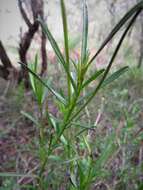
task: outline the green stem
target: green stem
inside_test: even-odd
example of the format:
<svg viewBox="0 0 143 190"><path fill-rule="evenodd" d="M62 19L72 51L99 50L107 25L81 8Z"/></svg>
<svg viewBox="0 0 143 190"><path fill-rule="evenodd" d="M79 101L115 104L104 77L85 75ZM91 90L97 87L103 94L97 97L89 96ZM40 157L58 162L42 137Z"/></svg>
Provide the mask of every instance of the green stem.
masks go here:
<svg viewBox="0 0 143 190"><path fill-rule="evenodd" d="M61 0L61 9L62 17L63 25L64 37L64 41L65 51L66 61L68 72L70 73L69 57L69 51L68 36L68 28L67 23L66 10L64 0ZM69 76L67 74L67 79L68 91L69 103L71 100L71 85Z"/></svg>
<svg viewBox="0 0 143 190"><path fill-rule="evenodd" d="M64 132L67 126L68 124L69 126L70 120L71 122L70 118L73 112L75 107L76 107L76 103L80 94L81 89L81 85L79 85L78 92L75 97L71 103L72 104L69 109L67 114L63 122L63 123L60 128L61 128L61 130L57 137L55 139L53 143L53 147L57 144L60 138Z"/></svg>
<svg viewBox="0 0 143 190"><path fill-rule="evenodd" d="M39 139L40 137L39 141L40 149L43 149L42 152L43 150L46 151L45 148L45 143L46 145L45 140L44 128L43 119L43 105L40 105L39 108L40 112L40 116L39 120L41 121L40 130L39 128L40 132L39 130L40 135L39 133L40 136ZM41 163L39 176L38 181L38 185L40 189L40 190L44 190L43 187L44 178L43 174L45 170L45 166L44 163L47 156L44 158L44 162L43 159L43 157L42 159L40 155L40 163Z"/></svg>

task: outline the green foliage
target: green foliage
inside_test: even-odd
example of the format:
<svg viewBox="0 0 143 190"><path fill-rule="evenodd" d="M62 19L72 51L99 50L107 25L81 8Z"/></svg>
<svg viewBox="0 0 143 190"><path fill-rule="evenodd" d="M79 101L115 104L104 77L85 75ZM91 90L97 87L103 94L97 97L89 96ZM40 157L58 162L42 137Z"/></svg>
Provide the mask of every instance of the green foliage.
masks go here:
<svg viewBox="0 0 143 190"><path fill-rule="evenodd" d="M100 143L100 153L95 159L94 154L93 141L89 133L96 128L95 124L88 125L81 123L80 117L80 113L84 111L87 106L93 99L101 89L114 81L127 71L128 67L124 67L115 72L111 76L107 77L119 50L127 34L143 8L143 0L135 6L124 16L107 37L97 52L91 59L89 59L88 44L88 14L86 0L83 1L83 21L82 44L80 57L77 63L72 60L74 67L71 67L70 63L68 29L65 4L63 0L60 1L63 24L63 32L65 52L65 57L62 53L57 43L47 25L39 18L39 22L53 49L58 59L58 63L62 65L63 71L66 75L67 87L67 91L62 88L62 93L59 92L52 87L47 80L40 78L38 74L38 57L36 54L34 64L27 65L20 63L23 67L29 71L30 80L33 92L36 98L39 108L39 116L36 118L26 112L22 112L22 114L33 122L37 127L39 131L38 147L37 156L40 161L39 171L36 173L35 178L37 182L37 189L42 190L46 190L51 182L53 173L52 169L53 165L49 161L53 161L55 165L53 166L58 168L65 164L69 175L68 190L86 190L90 189L92 184L98 180L108 176L106 169L108 163L113 155L116 153L120 146L116 138L116 131L111 132L109 136L99 139L97 138L97 147ZM127 21L128 23L124 31L106 68L101 70L97 70L87 79L87 72L89 69L91 64L96 58L98 54L102 51L105 46L114 36ZM48 91L51 92L56 99L56 104L59 108L59 116L55 117L50 113L48 108L44 111L44 101ZM83 95L94 80L97 84L92 91ZM127 132L132 126L132 122L127 118ZM47 119L49 126L48 131L45 127L44 120ZM123 129L121 143L123 143L125 139L124 137L126 133ZM47 177L45 173L47 167L49 172ZM61 150L61 151L57 156L56 151ZM121 173L126 169L123 167ZM62 160L64 160L62 164Z"/></svg>
<svg viewBox="0 0 143 190"><path fill-rule="evenodd" d="M44 131L40 131L42 143L40 147L40 152L41 168L39 176L40 177L39 186L43 186L44 178L43 174L45 170L49 158L55 149L62 145L65 153L67 152L68 159L72 158L72 159L79 155L77 151L75 146L75 142L76 138L71 140L69 136L70 129L74 125L70 122L73 122L79 114L88 104L102 87L107 85L112 82L127 70L127 66L115 72L110 76L106 79L114 60L127 33L141 11L141 9L137 6L128 13L125 16L113 30L102 45L98 52L97 52L90 61L87 51L88 33L88 15L86 1L84 1L83 10L83 31L81 56L76 67L74 71L71 71L69 57L68 34L66 13L64 1L61 0L61 8L63 24L63 28L65 48L65 59L63 56L59 48L57 43L46 25L40 18L39 21L53 48L58 59L60 64L62 64L64 70L67 75L68 98L69 99L65 100L66 104L60 101L58 103L60 107L63 107L61 111L63 115L60 121L56 119L47 111L48 119L49 123L54 130L55 135L50 137L49 143L48 150L49 151L45 150ZM70 168L71 189L80 189L84 190L89 189L92 182L94 180L101 175L102 171L101 170L105 165L109 158L115 151L116 147L113 137L115 138L114 134L109 137L107 142L107 146L96 162L92 157L92 149L90 143L85 135L82 140L80 137L80 144L83 140L84 150L88 149L87 150L87 156L80 160L75 160L70 162ZM106 69L101 70L96 72L88 79L86 79L86 73L90 65L99 53L120 28L133 14L133 16L123 34L116 48ZM102 76L97 86L89 96L84 98L86 102L81 106L77 103L83 91L92 81L98 79L96 78L102 74ZM41 84L42 87L36 88L34 80L39 80L41 83L41 79L36 75L37 71L38 70L29 68L28 69L32 75L34 73L31 83L36 96L39 103L42 104L42 90L43 84ZM74 72L76 77L74 80L70 72ZM37 57L35 60L35 69L37 64ZM54 90L54 95L59 93ZM71 86L74 89L71 92Z"/></svg>

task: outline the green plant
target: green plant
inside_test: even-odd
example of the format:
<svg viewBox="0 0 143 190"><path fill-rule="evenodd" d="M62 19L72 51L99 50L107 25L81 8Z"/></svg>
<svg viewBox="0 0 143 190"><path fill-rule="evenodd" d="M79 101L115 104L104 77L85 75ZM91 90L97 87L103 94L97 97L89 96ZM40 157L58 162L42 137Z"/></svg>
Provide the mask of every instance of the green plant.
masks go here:
<svg viewBox="0 0 143 190"><path fill-rule="evenodd" d="M141 11L142 10L143 2L140 3L128 12L113 30L104 42L99 50L89 61L89 53L87 48L88 40L88 13L87 8L86 1L84 1L83 12L83 32L82 39L81 56L77 63L71 60L69 56L68 30L65 5L63 0L61 0L61 9L63 24L64 43L65 49L65 59L62 54L58 45L45 23L39 18L39 21L45 34L48 38L54 50L59 62L62 66L67 76L67 87L68 91L66 95L64 93L64 89L62 94L58 93L54 89L39 78L36 71L26 67L29 71L32 78L31 83L36 80L35 85L36 86L32 86L34 91L37 89L37 94L35 94L38 101L39 99L39 95L40 89L45 86L50 90L57 99L57 103L59 107L59 111L62 115L60 119L53 116L47 109L46 113L51 130L54 129L54 135L50 133L48 142L47 142L44 131L44 127L42 123L42 108L41 109L41 117L37 124L42 127L40 127L40 147L39 151L40 155L41 167L39 174L39 188L44 189L44 174L49 158L59 146L63 145L64 152L67 152L67 159L69 160L74 159L70 163L70 177L72 184L70 189L85 189L85 190L89 188L93 180L102 173L101 169L105 164L108 159L115 150L116 146L114 135L111 135L107 142L109 148L106 148L100 156L98 160L95 161L92 156L92 150L90 146L90 143L85 135L80 131L80 143L82 143L85 150L87 149L87 156L83 158L78 156L79 155L75 146L76 137L72 141L69 133L71 128L75 126L81 127L81 131L83 126L84 125L76 121L79 115L93 98L99 90L113 81L126 71L127 67L122 68L107 78L106 77L109 72L114 60L127 33ZM90 78L86 79L86 74L91 64L95 59L96 57L108 42L125 23L129 19L130 19L129 23L123 34L107 67L107 68L97 71L93 74ZM83 97L81 95L84 89L94 80L99 79L100 76L99 84L96 87L92 92L88 93ZM38 102L41 108L43 103L42 98ZM40 81L42 87L39 84L37 88L36 88L37 80L38 79L38 85ZM85 129L87 130L91 130L91 125ZM37 59L36 57L35 65L37 65ZM41 97L42 97L42 93L40 93ZM72 73L74 73L74 78Z"/></svg>
<svg viewBox="0 0 143 190"><path fill-rule="evenodd" d="M63 88L61 92L56 91L48 82L38 76L37 70L38 58L36 54L34 64L28 67L24 64L20 63L23 67L29 71L31 85L39 107L39 117L37 118L27 113L21 112L32 121L39 129L39 136L38 143L39 141L38 155L40 162L39 172L36 176L37 182L37 189L44 190L49 187L45 172L47 167L50 167L49 162L51 159L67 166L67 170L69 174L70 182L68 189L73 190L87 190L91 187L92 183L100 177L102 178L106 174L105 167L112 154L116 151L117 145L114 132L111 133L110 136L104 139L105 140L100 154L96 160L94 157L94 150L92 146L92 141L89 132L95 129L95 125L89 125L80 121L81 113L96 95L98 91L112 82L125 72L129 67L124 67L115 72L111 75L107 77L118 52L125 38L127 33L134 23L136 19L143 9L143 0L135 6L128 12L124 16L107 37L97 52L91 59L89 59L88 42L88 12L86 2L85 0L83 2L83 27L82 40L81 55L77 63L73 60L70 59L69 50L68 30L66 12L64 0L60 0L63 25L64 42L65 50L65 56L63 56L57 43L46 24L39 18L39 21L43 30L49 41L58 59L58 63L62 65L63 70L66 74L67 88L67 92ZM128 23L106 68L101 70L96 70L93 75L87 78L86 75L92 63L107 44L121 28L121 27L125 25L128 20ZM59 117L57 118L49 112L48 106L44 112L43 106L47 89L51 92L56 99L55 101L59 112ZM83 95L83 91L87 91L88 84L96 80L98 83L95 88L90 92ZM46 118L50 127L46 128L43 121ZM60 149L62 149L62 153L56 154L55 152ZM65 162L60 161L64 157Z"/></svg>

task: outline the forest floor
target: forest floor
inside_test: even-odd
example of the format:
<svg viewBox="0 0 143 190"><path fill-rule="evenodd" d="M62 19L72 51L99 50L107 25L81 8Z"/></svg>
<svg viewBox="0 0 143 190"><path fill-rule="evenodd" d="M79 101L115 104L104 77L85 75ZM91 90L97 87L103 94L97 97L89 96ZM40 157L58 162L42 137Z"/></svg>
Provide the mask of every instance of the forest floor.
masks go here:
<svg viewBox="0 0 143 190"><path fill-rule="evenodd" d="M1 87L0 90L0 172L12 172L21 173L32 172L37 170L37 165L38 161L33 155L35 146L34 144L36 140L37 134L37 130L29 120L24 118L21 113L22 110L29 112L36 112L37 110L34 99L32 97L30 92L25 93L23 86L16 87L14 88L7 82L1 79L0 80ZM126 126L127 120L133 125L133 133L137 135L143 132L143 128L143 71L134 71L134 68L124 77L117 81L115 81L113 85L104 90L102 90L96 99L88 108L89 114L86 120L91 122L95 122L100 113L99 125L102 126L102 130L98 133L105 133L106 130L110 130L113 125L117 124L122 127ZM28 183L30 179L21 177L22 178L18 178L18 183ZM3 183L2 178L0 181L0 187ZM135 163L138 157L134 156ZM139 147L143 146L142 142ZM11 180L9 183L13 183ZM52 107L51 110L55 108ZM142 157L143 160L143 154Z"/></svg>

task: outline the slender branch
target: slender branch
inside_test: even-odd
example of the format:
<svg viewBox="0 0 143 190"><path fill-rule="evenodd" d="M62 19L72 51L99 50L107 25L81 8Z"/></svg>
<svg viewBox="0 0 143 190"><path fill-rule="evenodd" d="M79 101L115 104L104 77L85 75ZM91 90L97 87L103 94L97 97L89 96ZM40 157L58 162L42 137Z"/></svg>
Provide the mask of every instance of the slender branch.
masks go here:
<svg viewBox="0 0 143 190"><path fill-rule="evenodd" d="M35 22L40 14L41 17L43 10L43 0L31 0L31 8L33 16L33 21Z"/></svg>
<svg viewBox="0 0 143 190"><path fill-rule="evenodd" d="M31 44L31 42L35 33L37 32L39 25L39 24L36 20L36 23L35 21L33 25L32 23L32 25L24 35L21 40L20 44L18 45L20 46L19 49L20 60L25 63L27 63L26 59L26 55L29 48Z"/></svg>
<svg viewBox="0 0 143 190"><path fill-rule="evenodd" d="M29 29L24 35L21 40L20 44L19 45L19 53L20 61L26 64L27 66L27 58L26 56L29 48L31 44L31 42L33 38L35 33L38 31L39 23L36 21ZM21 82L24 77L25 84L25 88L26 86L28 89L29 84L28 79L28 73L22 66L21 72L19 76L19 82Z"/></svg>
<svg viewBox="0 0 143 190"><path fill-rule="evenodd" d="M31 23L22 5L22 1L20 0L18 0L18 4L22 17L29 28L30 27L31 27L32 24Z"/></svg>

